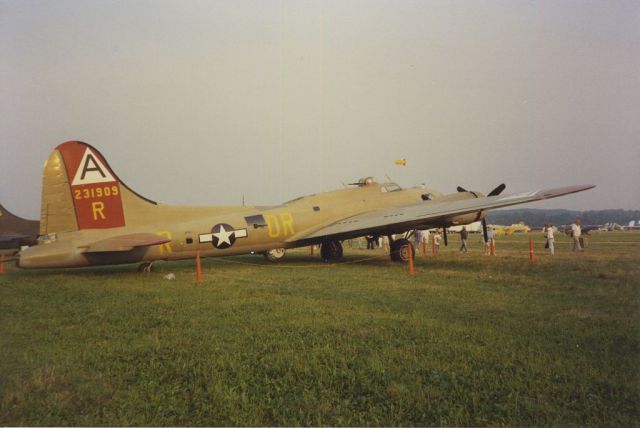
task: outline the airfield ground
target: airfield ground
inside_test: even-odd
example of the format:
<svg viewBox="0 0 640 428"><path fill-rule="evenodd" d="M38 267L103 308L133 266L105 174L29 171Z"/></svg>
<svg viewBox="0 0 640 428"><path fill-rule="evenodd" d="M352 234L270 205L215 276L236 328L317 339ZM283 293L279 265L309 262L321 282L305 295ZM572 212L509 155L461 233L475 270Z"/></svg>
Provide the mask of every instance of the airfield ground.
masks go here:
<svg viewBox="0 0 640 428"><path fill-rule="evenodd" d="M157 264L157 273L138 274L133 266L60 271L20 271L12 267L0 279L0 425L508 425L639 426L640 413L640 233L604 233L591 236L585 253L571 254L567 237L558 237L556 257L547 256L539 233L499 237L496 257L482 256L478 235L472 235L470 255L458 254L456 236L438 257L417 255L415 276L406 275L406 267L389 261L382 251L346 249L346 264L324 265L305 248L291 252L281 264L268 266L260 255L204 261L205 283L196 285L192 261ZM529 262L528 237L536 238L536 262ZM169 272L175 273L176 280L162 279Z"/></svg>

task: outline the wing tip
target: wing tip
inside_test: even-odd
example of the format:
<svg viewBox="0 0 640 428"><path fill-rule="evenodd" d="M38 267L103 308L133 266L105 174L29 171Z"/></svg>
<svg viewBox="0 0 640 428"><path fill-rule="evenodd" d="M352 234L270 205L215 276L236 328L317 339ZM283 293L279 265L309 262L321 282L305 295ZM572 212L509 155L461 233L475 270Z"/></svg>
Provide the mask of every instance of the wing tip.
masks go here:
<svg viewBox="0 0 640 428"><path fill-rule="evenodd" d="M570 186L552 189L540 191L540 198L543 199L553 198L557 197L589 190L597 186L593 184L586 184L584 185L580 185Z"/></svg>

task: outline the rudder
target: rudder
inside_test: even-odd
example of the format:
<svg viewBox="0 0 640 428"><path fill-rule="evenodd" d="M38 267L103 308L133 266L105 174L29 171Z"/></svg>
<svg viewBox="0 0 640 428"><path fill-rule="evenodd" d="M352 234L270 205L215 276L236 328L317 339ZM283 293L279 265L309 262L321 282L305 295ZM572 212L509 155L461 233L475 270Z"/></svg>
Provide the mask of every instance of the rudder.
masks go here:
<svg viewBox="0 0 640 428"><path fill-rule="evenodd" d="M138 195L121 182L98 150L85 143L77 141L70 141L62 144L54 149L44 166L40 230L41 235L85 229L106 229L126 226L126 205L136 199L145 204L156 204Z"/></svg>

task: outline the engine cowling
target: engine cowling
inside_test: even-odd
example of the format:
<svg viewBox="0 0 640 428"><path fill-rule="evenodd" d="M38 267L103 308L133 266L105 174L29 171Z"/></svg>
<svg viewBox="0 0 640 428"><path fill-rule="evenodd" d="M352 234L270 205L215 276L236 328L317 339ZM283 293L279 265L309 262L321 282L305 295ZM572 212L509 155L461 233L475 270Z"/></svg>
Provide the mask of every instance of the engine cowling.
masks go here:
<svg viewBox="0 0 640 428"><path fill-rule="evenodd" d="M484 211L480 210L475 212L464 214L450 218L447 222L446 226L464 225L476 222L481 220L485 218L486 214ZM451 201L470 199L481 197L484 197L483 193L471 191L466 191L444 196L438 200Z"/></svg>
<svg viewBox="0 0 640 428"><path fill-rule="evenodd" d="M482 211L477 212L469 213L451 218L450 221L447 222L448 226L464 225L480 221L487 215Z"/></svg>

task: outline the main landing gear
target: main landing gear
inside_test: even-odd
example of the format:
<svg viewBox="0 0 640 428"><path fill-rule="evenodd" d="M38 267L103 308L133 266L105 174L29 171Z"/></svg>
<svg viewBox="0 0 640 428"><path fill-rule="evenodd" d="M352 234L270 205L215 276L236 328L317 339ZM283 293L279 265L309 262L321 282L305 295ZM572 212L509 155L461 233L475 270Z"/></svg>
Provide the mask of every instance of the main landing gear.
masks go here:
<svg viewBox="0 0 640 428"><path fill-rule="evenodd" d="M333 262L337 261L341 259L343 255L343 249L342 244L338 241L324 241L321 246L321 257L324 262Z"/></svg>
<svg viewBox="0 0 640 428"><path fill-rule="evenodd" d="M401 239L393 240L390 236L390 256L393 261L400 262L408 262L410 257L415 258L415 251L414 247L408 239ZM335 262L341 259L343 255L343 249L342 244L338 241L324 241L321 246L321 257L324 262Z"/></svg>
<svg viewBox="0 0 640 428"><path fill-rule="evenodd" d="M405 263L409 261L409 258L415 259L415 251L414 247L409 240L403 238L395 240L390 239L390 256L393 261Z"/></svg>

